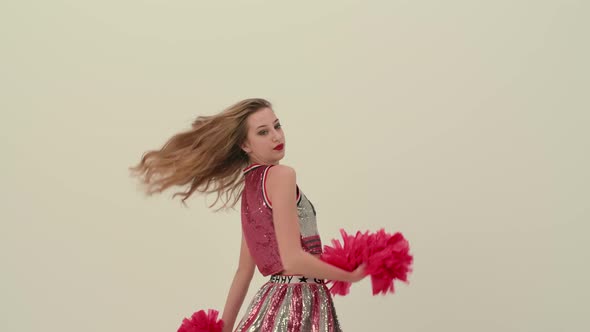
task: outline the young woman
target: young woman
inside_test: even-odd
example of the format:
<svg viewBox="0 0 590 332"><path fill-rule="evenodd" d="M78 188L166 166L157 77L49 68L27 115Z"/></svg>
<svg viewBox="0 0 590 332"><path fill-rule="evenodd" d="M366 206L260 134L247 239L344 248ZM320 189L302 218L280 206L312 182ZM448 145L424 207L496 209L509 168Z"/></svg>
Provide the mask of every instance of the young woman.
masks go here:
<svg viewBox="0 0 590 332"><path fill-rule="evenodd" d="M322 249L321 239L317 229L315 208L296 183L296 174L293 168L279 163L285 156L286 143L284 131L269 102L263 99L245 99L213 116L199 116L193 124L192 130L173 136L162 149L145 153L139 165L131 169L144 176L144 181L148 186L148 194L162 191L171 186L190 184L186 192L173 195L184 195L183 202L195 191L218 194L214 206L222 196L225 201L222 208L233 207L241 200L242 239L238 265L223 309L224 332L231 332L236 324L236 318L245 298L256 267L262 275L270 278L256 293L235 328L236 332L273 331L342 331L324 279L357 282L365 277L364 266L350 272L328 264L319 259Z"/></svg>

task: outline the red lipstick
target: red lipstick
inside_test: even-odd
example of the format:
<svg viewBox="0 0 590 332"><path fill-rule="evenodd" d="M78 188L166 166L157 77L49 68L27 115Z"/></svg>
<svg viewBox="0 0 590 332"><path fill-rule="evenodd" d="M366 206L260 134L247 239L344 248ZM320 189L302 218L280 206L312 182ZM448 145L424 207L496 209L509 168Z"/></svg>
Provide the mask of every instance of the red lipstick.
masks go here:
<svg viewBox="0 0 590 332"><path fill-rule="evenodd" d="M284 144L281 144L277 145L274 149L274 150L278 150L279 151L283 149L284 148Z"/></svg>

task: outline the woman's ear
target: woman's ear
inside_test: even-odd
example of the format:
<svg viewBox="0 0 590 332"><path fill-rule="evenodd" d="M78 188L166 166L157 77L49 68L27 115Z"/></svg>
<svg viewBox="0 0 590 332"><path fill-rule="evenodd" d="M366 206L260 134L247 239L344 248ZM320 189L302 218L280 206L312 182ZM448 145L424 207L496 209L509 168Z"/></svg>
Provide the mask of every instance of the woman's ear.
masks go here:
<svg viewBox="0 0 590 332"><path fill-rule="evenodd" d="M241 145L241 149L247 154L249 154L251 151L251 149L250 149L248 144L246 143L248 142L246 142Z"/></svg>

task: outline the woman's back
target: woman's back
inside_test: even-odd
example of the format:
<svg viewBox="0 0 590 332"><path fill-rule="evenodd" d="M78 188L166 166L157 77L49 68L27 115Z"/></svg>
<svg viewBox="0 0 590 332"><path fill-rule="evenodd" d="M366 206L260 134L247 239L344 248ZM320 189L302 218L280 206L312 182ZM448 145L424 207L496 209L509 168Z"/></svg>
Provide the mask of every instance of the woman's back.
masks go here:
<svg viewBox="0 0 590 332"><path fill-rule="evenodd" d="M243 170L245 178L245 185L242 194L241 217L244 235L252 256L259 270L263 276L280 273L283 269L273 220L272 203L268 195L266 183L269 170L273 165L253 164ZM299 225L301 246L304 251L317 255L322 254L322 245L321 238L318 232L315 207L302 191L296 185L296 200Z"/></svg>

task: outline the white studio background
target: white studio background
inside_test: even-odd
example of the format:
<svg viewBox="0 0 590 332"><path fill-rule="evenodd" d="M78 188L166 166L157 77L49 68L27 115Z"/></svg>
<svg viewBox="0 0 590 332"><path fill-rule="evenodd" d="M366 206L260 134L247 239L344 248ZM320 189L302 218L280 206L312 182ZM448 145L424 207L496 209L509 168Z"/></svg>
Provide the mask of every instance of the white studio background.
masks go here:
<svg viewBox="0 0 590 332"><path fill-rule="evenodd" d="M297 169L298 183L318 209L318 222L324 245L339 237L338 229L400 231L409 239L415 261L409 284L397 283L395 295L371 297L369 279L354 286L349 297L334 297L344 331L588 331L589 272L587 240L590 220L589 91L588 1L352 1L296 2L256 1L213 2L191 1L60 1L11 1L0 5L0 115L2 162L0 257L0 331L176 331L183 318L202 308L222 309L239 256L239 212L215 213L205 207L214 197L192 196L187 210L170 197L176 191L145 198L127 172L144 151L160 147L170 135L188 128L195 116L217 112L243 98L269 98L283 124L288 144L284 163ZM244 306L264 280L257 272Z"/></svg>

